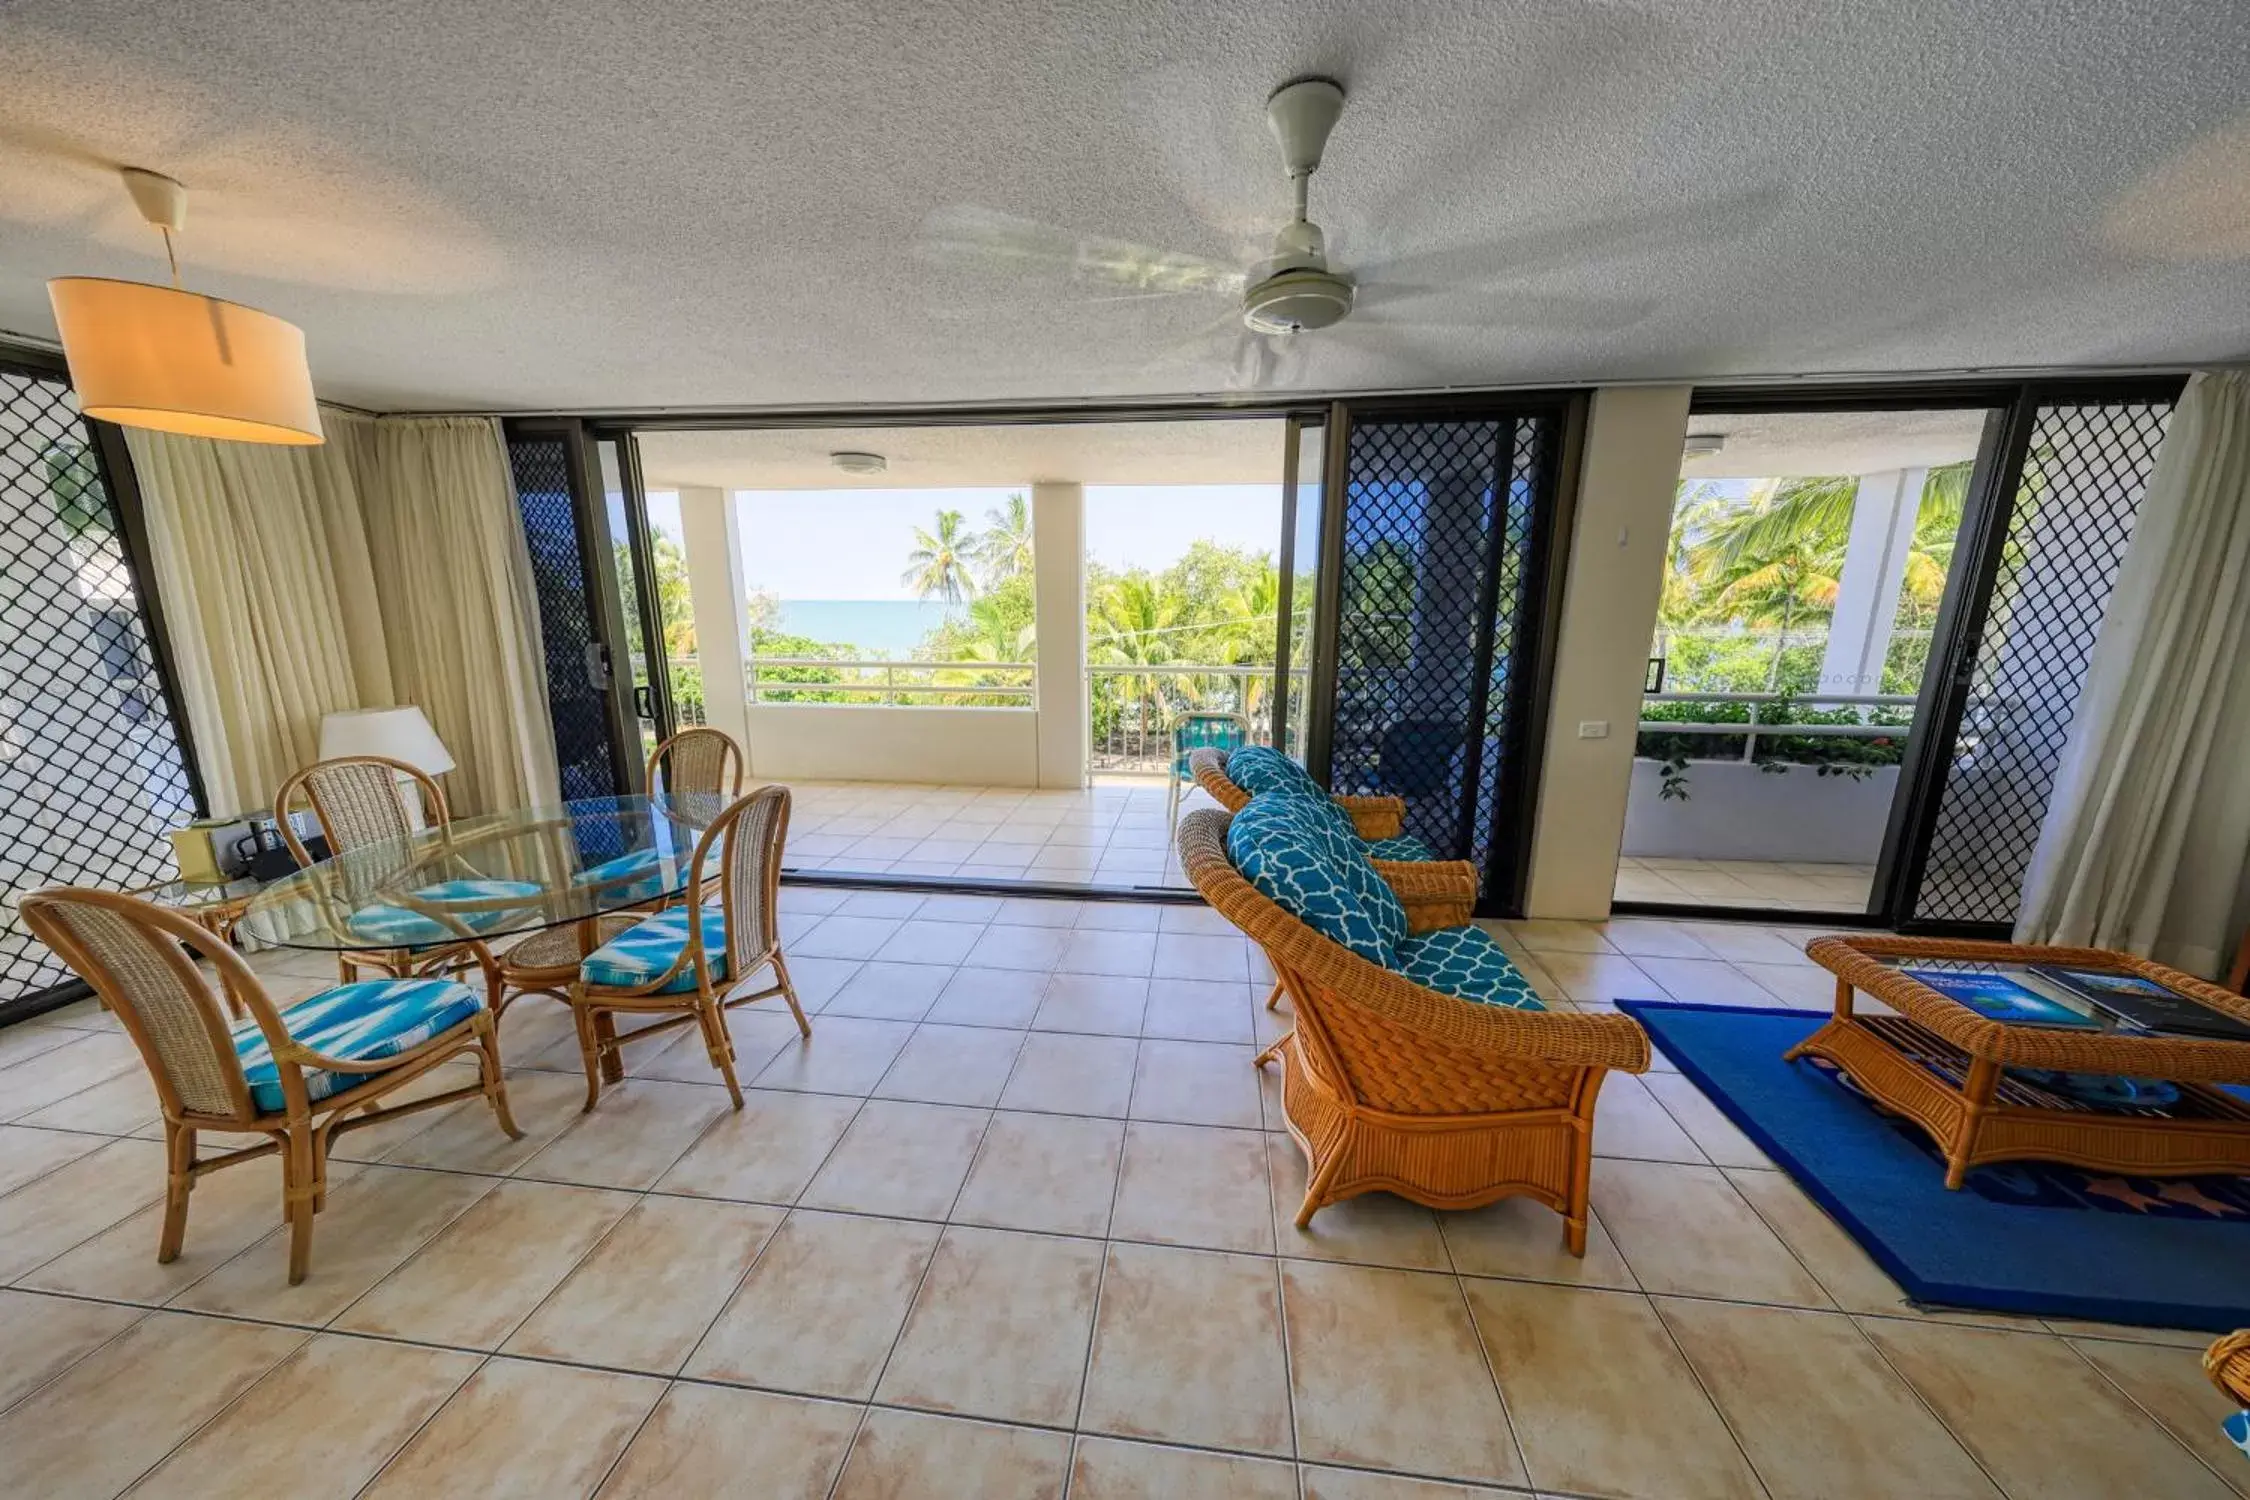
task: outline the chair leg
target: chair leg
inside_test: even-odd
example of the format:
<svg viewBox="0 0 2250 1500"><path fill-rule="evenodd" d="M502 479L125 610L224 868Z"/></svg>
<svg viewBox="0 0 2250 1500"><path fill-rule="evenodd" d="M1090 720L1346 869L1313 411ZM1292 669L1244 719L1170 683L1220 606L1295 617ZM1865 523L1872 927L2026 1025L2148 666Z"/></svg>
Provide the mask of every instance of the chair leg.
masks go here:
<svg viewBox="0 0 2250 1500"><path fill-rule="evenodd" d="M1265 1002L1265 1008L1269 1011L1275 1011L1286 993L1284 984L1277 979L1272 988Z"/></svg>
<svg viewBox="0 0 2250 1500"><path fill-rule="evenodd" d="M1298 1229L1306 1228L1317 1210L1327 1202L1327 1190L1340 1169L1343 1160L1345 1143L1339 1141L1324 1160L1316 1161L1303 1201L1294 1222Z"/></svg>
<svg viewBox="0 0 2250 1500"><path fill-rule="evenodd" d="M169 1263L177 1257L183 1245L196 1149L197 1131L166 1119L167 1173L166 1208L161 1232L158 1257L159 1263Z"/></svg>
<svg viewBox="0 0 2250 1500"><path fill-rule="evenodd" d="M320 1187L310 1123L299 1122L290 1124L283 1153L285 1217L291 1229L288 1270L289 1285L301 1284L308 1272L315 1212L314 1205Z"/></svg>
<svg viewBox="0 0 2250 1500"><path fill-rule="evenodd" d="M480 1071L483 1075L486 1095L500 1128L510 1139L522 1139L524 1134L514 1121L507 1095L497 1037L497 1019L489 1016L478 1028Z"/></svg>
<svg viewBox="0 0 2250 1500"><path fill-rule="evenodd" d="M598 1034L593 1010L583 995L574 987L572 994L572 1007L587 1085L587 1096L582 1110L589 1113L597 1104L600 1092L601 1078Z"/></svg>
<svg viewBox="0 0 2250 1500"><path fill-rule="evenodd" d="M339 953L337 960L339 984L350 984L356 981L357 967L350 955Z"/></svg>
<svg viewBox="0 0 2250 1500"><path fill-rule="evenodd" d="M734 1054L722 1007L713 999L698 1007L698 1023L703 1032L709 1057L724 1080L734 1109L741 1110L744 1100L734 1067Z"/></svg>
<svg viewBox="0 0 2250 1500"><path fill-rule="evenodd" d="M619 1040L614 1013L606 1010L597 1010L594 1015L594 1029L598 1044L597 1057L603 1081L612 1084L622 1082L624 1078L623 1053Z"/></svg>
<svg viewBox="0 0 2250 1500"><path fill-rule="evenodd" d="M801 1036L809 1038L811 1029L797 996L783 956L778 949L771 955L770 966L799 1028Z"/></svg>

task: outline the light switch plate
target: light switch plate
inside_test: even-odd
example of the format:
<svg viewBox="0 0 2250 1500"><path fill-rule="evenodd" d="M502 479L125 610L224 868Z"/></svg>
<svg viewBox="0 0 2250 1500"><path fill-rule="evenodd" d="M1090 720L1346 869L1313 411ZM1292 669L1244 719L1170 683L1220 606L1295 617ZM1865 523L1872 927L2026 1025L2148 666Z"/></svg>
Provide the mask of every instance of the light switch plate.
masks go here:
<svg viewBox="0 0 2250 1500"><path fill-rule="evenodd" d="M1589 740L1606 738L1609 733L1609 722L1598 721L1581 721L1578 725L1577 733L1579 738Z"/></svg>

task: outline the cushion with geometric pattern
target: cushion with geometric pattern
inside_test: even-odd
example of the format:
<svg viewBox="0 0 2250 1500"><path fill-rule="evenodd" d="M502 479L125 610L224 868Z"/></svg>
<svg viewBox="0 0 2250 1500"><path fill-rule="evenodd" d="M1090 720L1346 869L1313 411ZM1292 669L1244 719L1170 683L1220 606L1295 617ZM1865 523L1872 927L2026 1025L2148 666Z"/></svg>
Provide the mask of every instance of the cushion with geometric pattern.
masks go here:
<svg viewBox="0 0 2250 1500"><path fill-rule="evenodd" d="M1387 839L1367 841L1367 854L1370 859L1404 862L1434 862L1437 857L1422 840L1410 835L1403 835Z"/></svg>
<svg viewBox="0 0 2250 1500"><path fill-rule="evenodd" d="M1477 926L1458 926L1412 935L1397 945L1395 969L1408 979L1424 987L1468 1001L1534 1011L1545 1009L1532 987L1494 938Z"/></svg>
<svg viewBox="0 0 2250 1500"><path fill-rule="evenodd" d="M1230 860L1255 889L1301 921L1371 962L1390 965L1394 948L1407 934L1407 917L1395 894L1370 863L1358 839L1338 833L1308 798L1269 792L1255 797L1231 819L1226 840Z"/></svg>
<svg viewBox="0 0 2250 1500"><path fill-rule="evenodd" d="M679 962L688 942L688 914L686 908L674 908L644 920L595 950L583 960L579 975L586 984L619 989L639 989L651 984ZM723 909L705 905L699 909L706 962L715 981L726 977L728 952ZM657 993L685 992L697 988L693 964L682 967Z"/></svg>
<svg viewBox="0 0 2250 1500"><path fill-rule="evenodd" d="M357 981L327 989L278 1012L289 1037L305 1047L343 1061L372 1062L407 1051L452 1028L484 1008L483 998L462 984L438 977ZM235 1028L232 1037L255 1103L262 1112L279 1112L286 1108L276 1065L266 1038L253 1022ZM316 1101L359 1085L367 1075L303 1069L308 1097Z"/></svg>
<svg viewBox="0 0 2250 1500"><path fill-rule="evenodd" d="M524 907L495 907L489 903L517 897L538 898L543 888L535 883L497 879L454 879L414 890L410 899L437 907L460 906L473 909L447 911L443 918L400 905L374 904L351 913L345 925L352 935L376 948L417 948L461 941L468 936L491 931L520 916Z"/></svg>

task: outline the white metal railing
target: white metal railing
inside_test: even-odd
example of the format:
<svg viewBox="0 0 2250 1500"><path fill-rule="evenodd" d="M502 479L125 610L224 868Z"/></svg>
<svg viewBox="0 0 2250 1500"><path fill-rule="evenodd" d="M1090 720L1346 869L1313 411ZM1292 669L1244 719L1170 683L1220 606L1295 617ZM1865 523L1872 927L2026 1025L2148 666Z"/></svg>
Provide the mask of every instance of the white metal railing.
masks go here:
<svg viewBox="0 0 2250 1500"><path fill-rule="evenodd" d="M1154 665L1104 663L1087 666L1087 696L1090 708L1089 768L1096 771L1162 773L1172 765L1171 730L1179 714L1196 711L1236 712L1250 721L1253 742L1272 743L1275 671L1271 664L1230 665L1181 663ZM1301 668L1289 674L1291 692L1299 703L1310 674Z"/></svg>
<svg viewBox="0 0 2250 1500"><path fill-rule="evenodd" d="M1636 728L1641 733L1740 738L1743 743L1738 759L1746 763L1756 760L1760 731L1771 737L1862 739L1897 738L1909 733L1913 724L1880 722L1809 724L1761 720L1761 709L1781 702L1793 707L1826 707L1862 709L1911 708L1917 700L1912 696L1875 694L1798 694L1734 692L1723 693L1667 692L1644 695L1644 703L1741 704L1747 711L1747 720L1692 720L1640 719Z"/></svg>
<svg viewBox="0 0 2250 1500"><path fill-rule="evenodd" d="M1033 664L1018 663L768 657L749 658L745 671L746 696L750 703L840 702L884 706L969 706L1030 708L1033 700ZM939 674L952 674L965 680L943 681Z"/></svg>

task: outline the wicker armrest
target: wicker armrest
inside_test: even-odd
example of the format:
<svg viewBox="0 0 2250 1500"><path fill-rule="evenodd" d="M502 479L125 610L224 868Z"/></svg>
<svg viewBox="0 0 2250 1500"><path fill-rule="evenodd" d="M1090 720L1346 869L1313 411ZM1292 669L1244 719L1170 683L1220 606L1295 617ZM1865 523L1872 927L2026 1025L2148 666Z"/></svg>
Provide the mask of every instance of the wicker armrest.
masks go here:
<svg viewBox="0 0 2250 1500"><path fill-rule="evenodd" d="M1400 862L1378 860L1370 861L1406 908L1410 933L1419 933L1471 922L1479 885L1475 866L1465 861L1436 862L1430 861Z"/></svg>
<svg viewBox="0 0 2250 1500"><path fill-rule="evenodd" d="M1561 1067L1598 1067L1636 1073L1647 1071L1652 1056L1646 1032L1634 1018L1619 1012L1532 1011L1467 1001L1424 988L1400 975L1339 948L1335 952L1354 973L1342 984L1322 980L1340 1002L1369 1010L1439 1045L1470 1048L1528 1062Z"/></svg>
<svg viewBox="0 0 2250 1500"><path fill-rule="evenodd" d="M2250 1328L2223 1335L2207 1349L2203 1361L2205 1371L2216 1387L2230 1399L2241 1405L2250 1406Z"/></svg>
<svg viewBox="0 0 2250 1500"><path fill-rule="evenodd" d="M1215 748L1207 747L1190 751L1188 764L1195 782L1228 812L1238 811L1248 804L1251 794L1230 779L1225 770L1226 752Z"/></svg>
<svg viewBox="0 0 2250 1500"><path fill-rule="evenodd" d="M1398 837L1402 832L1405 807L1403 799L1393 796L1345 794L1332 794L1332 800L1349 815L1360 838L1371 841Z"/></svg>

